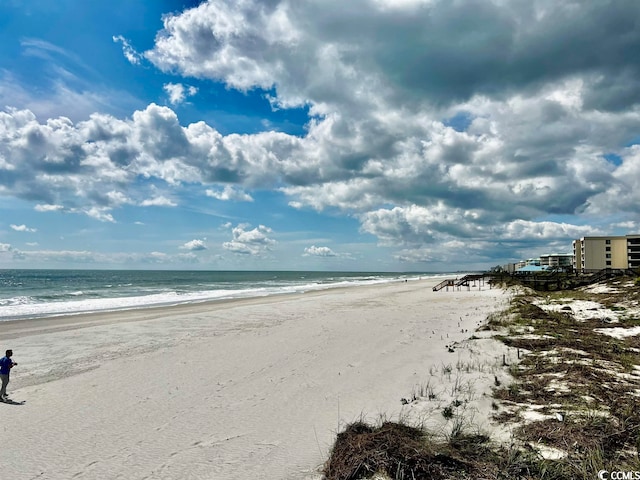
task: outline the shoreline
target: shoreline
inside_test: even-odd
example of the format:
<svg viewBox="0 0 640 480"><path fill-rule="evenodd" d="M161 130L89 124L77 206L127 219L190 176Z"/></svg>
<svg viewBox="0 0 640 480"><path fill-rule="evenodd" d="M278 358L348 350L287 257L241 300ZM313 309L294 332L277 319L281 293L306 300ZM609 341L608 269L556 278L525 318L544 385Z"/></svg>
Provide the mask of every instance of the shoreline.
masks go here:
<svg viewBox="0 0 640 480"><path fill-rule="evenodd" d="M6 322L0 338L14 350L18 364L8 387L13 400L24 405L2 405L11 421L6 424L12 445L0 453L5 472L16 477L42 474L42 478L103 478L121 475L130 478L319 478L318 469L325 460L336 433L347 423L363 416L387 415L395 417L419 406L404 406L400 401L429 377L429 366L457 360L466 350L450 353L446 346L466 340L507 295L504 291L488 288L446 292L432 292L436 280L417 280L263 297L76 316ZM58 451L75 452L71 455L56 455Z"/></svg>
<svg viewBox="0 0 640 480"><path fill-rule="evenodd" d="M228 298L159 305L153 304L137 307L125 307L121 309L59 314L39 317L29 317L21 319L0 320L1 331L0 340L15 338L29 332L48 332L119 323L151 320L172 314L179 315L197 314L206 311L228 308L235 304L268 304L285 300L294 300L298 297L320 295L331 292L356 288L374 288L395 283L405 283L400 281L392 281L378 284L328 287L323 289L302 292L282 293L259 296ZM420 282L431 282L431 280L413 280Z"/></svg>
<svg viewBox="0 0 640 480"><path fill-rule="evenodd" d="M286 292L261 296L239 297L193 301L169 304L152 304L136 307L124 307L120 309L73 313L67 313L44 316L28 317L18 319L0 320L0 341L17 337L30 332L50 332L126 322L145 321L163 317L170 314L181 315L197 314L206 311L228 308L235 304L269 304L282 301L294 300L298 298L320 296L333 292L348 291L352 289L362 289L384 287L388 285L423 282L426 288L432 288L442 278L429 276L424 278L404 280L394 280L380 283L330 287L300 292Z"/></svg>
<svg viewBox="0 0 640 480"><path fill-rule="evenodd" d="M260 297L325 290L333 288L362 286L438 277L442 274L426 275L409 275L405 273L327 272L251 272L243 276L242 272L184 272L183 276L174 277L166 272L136 271L117 280L101 271L83 271L83 275L67 277L44 270L41 276L16 273L5 278L0 271L0 276L8 286L0 291L0 321L23 320L142 309L167 306ZM16 286L21 284L24 288L17 290ZM52 276L51 281L47 282L48 275Z"/></svg>

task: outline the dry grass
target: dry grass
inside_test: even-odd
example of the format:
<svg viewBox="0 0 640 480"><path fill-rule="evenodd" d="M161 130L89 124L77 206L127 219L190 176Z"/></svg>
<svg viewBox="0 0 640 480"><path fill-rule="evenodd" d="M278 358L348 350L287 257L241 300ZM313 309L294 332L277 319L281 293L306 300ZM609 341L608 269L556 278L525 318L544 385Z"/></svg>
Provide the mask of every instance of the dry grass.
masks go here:
<svg viewBox="0 0 640 480"><path fill-rule="evenodd" d="M366 478L378 473L384 473L394 478L405 479L429 479L465 470L466 463L452 456L437 452L427 440L424 432L420 429L398 423L386 422L377 427L360 422L348 426L345 431L338 435L329 460L325 467L324 472L326 480L348 480Z"/></svg>
<svg viewBox="0 0 640 480"><path fill-rule="evenodd" d="M422 429L394 422L385 422L375 427L360 421L350 425L338 435L329 459L323 470L325 480L351 480L371 478L374 474L383 474L395 480L468 479L495 479L500 478L501 462L495 450L489 443L489 437L479 434L461 434L453 436L447 441L435 441Z"/></svg>
<svg viewBox="0 0 640 480"><path fill-rule="evenodd" d="M636 407L640 390L640 377L633 375L635 366L640 364L640 341L636 336L619 339L596 332L596 328L607 327L606 322L594 310L593 317L576 321L571 310L549 311L538 305L570 302L574 300L589 300L623 314L615 326L626 327L637 326L639 319L625 313L631 305L637 305L640 298L640 288L628 283L609 286L615 290L599 294L582 290L557 292L540 296L534 294L522 295L515 299L510 309L495 326L501 331L498 337L507 345L528 351L517 368L510 369L515 381L511 384L495 390L494 395L505 409L495 416L496 420L517 425L515 432L517 440L525 445L541 445L557 449L565 453L565 458L547 462L547 467L556 472L563 472L573 478L594 478L600 469L640 471L637 449L640 444L640 413ZM542 419L523 421L523 416L534 407ZM527 325L527 334L515 334L510 325Z"/></svg>
<svg viewBox="0 0 640 480"><path fill-rule="evenodd" d="M446 440L437 441L423 430L387 421L376 427L358 421L339 434L324 470L325 480L365 479L381 473L395 480L452 478L461 479L594 479L600 470L617 471L640 471L640 401L640 335L620 339L598 333L595 329L611 326L594 311L594 318L576 320L573 310L550 311L544 304L569 303L573 300L591 300L619 314L618 327L634 327L640 325L640 314L635 315L640 304L640 286L624 279L609 282L610 291L598 293L586 289L539 294L521 289L506 311L490 316L484 329L496 331L496 337L509 346L520 350L525 354L519 364L508 367L513 379L511 384L496 382L494 393L494 421L514 425L513 445L494 445L483 435L468 435L460 430ZM561 459L545 458L544 448L565 454ZM526 414L535 410L536 418Z"/></svg>

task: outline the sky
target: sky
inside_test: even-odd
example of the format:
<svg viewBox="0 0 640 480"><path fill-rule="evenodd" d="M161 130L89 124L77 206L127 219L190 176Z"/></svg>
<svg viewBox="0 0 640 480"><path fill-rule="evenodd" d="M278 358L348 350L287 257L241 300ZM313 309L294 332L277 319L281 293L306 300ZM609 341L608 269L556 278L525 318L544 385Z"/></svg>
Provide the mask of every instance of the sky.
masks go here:
<svg viewBox="0 0 640 480"><path fill-rule="evenodd" d="M0 268L109 268L241 270L449 271L484 269L548 253L570 253L572 239L594 235L622 235L640 232L640 3L635 0L349 0L112 0L106 3L81 0L0 0Z"/></svg>

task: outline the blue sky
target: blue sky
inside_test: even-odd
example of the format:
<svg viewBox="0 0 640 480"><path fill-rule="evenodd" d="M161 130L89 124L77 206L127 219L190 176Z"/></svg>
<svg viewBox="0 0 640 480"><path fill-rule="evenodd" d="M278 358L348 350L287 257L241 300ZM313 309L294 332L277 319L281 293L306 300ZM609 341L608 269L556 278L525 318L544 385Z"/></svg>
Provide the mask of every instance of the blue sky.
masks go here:
<svg viewBox="0 0 640 480"><path fill-rule="evenodd" d="M587 235L639 233L639 224L640 52L640 5L633 1L610 2L387 0L322 1L265 0L153 1L6 0L0 3L0 268L136 268L445 271L485 268L545 253L570 251L572 239Z"/></svg>

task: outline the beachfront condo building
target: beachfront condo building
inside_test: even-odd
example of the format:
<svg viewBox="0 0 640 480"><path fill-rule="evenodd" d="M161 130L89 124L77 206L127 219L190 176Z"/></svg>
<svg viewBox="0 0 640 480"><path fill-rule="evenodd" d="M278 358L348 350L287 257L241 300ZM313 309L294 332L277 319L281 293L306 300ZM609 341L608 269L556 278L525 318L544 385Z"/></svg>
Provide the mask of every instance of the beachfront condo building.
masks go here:
<svg viewBox="0 0 640 480"><path fill-rule="evenodd" d="M548 267L550 269L554 269L570 267L572 266L574 257L572 253L553 253L551 254L545 254L540 256L540 265Z"/></svg>
<svg viewBox="0 0 640 480"><path fill-rule="evenodd" d="M640 268L640 234L635 235L613 236L583 237L573 241L573 267L576 271L588 273L606 268L623 269L633 269Z"/></svg>
<svg viewBox="0 0 640 480"><path fill-rule="evenodd" d="M544 254L537 258L531 258L514 263L511 263L501 266L502 270L509 273L522 272L540 272L552 270L563 270L565 271L571 269L574 255L570 253L553 253L551 254Z"/></svg>

